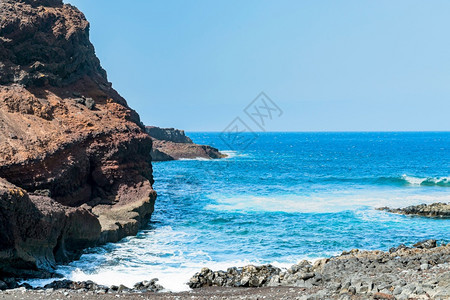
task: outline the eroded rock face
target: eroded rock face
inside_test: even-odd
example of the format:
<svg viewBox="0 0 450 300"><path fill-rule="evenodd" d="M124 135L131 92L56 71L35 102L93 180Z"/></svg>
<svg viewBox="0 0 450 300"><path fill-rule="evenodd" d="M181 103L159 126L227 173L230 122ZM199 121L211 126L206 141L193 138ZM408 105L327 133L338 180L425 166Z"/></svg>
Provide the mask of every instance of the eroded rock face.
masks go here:
<svg viewBox="0 0 450 300"><path fill-rule="evenodd" d="M78 251L85 247L94 245L100 236L101 227L97 217L88 210L81 207L67 208L47 196L28 195L26 191L11 184L0 178L0 269L2 273L28 276L39 275L38 269L51 270L56 260L65 261L73 257L73 253Z"/></svg>
<svg viewBox="0 0 450 300"><path fill-rule="evenodd" d="M150 156L152 141L145 131L136 112L129 108L126 102L111 86L89 40L89 24L82 13L72 5L64 5L61 0L34 1L30 0L1 0L0 5L0 177L4 179L0 192L3 201L0 213L0 220L4 241L0 243L0 256L7 259L0 264L0 272L9 268L38 269L51 269L55 262L71 259L81 248L103 242L116 241L127 235L136 234L139 228L146 224L153 210L156 194L152 188L153 180ZM11 196L9 188L20 190L23 196ZM30 215L30 224L17 222ZM41 228L38 232L31 228Z"/></svg>
<svg viewBox="0 0 450 300"><path fill-rule="evenodd" d="M89 41L89 24L80 11L69 5L63 5L62 0L32 0L10 1L0 1L0 26L1 30L0 39L0 84L6 84L17 83L29 85L44 85L48 83L58 86L74 82L86 74L93 75L106 79L106 72L101 68L100 63L95 55L93 46Z"/></svg>

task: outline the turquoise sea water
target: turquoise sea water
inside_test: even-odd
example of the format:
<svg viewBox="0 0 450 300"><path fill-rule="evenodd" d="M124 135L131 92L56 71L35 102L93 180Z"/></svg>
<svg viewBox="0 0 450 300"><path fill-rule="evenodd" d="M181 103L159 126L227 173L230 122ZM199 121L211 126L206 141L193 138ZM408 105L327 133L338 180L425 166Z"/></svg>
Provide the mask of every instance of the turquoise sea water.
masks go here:
<svg viewBox="0 0 450 300"><path fill-rule="evenodd" d="M230 148L221 141L219 133L190 133L190 137L197 143L213 145L229 154L229 158L218 160L188 160L154 163L155 188L159 194L154 215L147 228L136 237L127 238L118 243L87 250L80 260L60 267L60 271L75 280L93 280L102 284L124 284L129 286L138 281L159 277L162 285L173 291L187 289L185 282L204 266L219 269L251 263L273 263L280 266L288 266L304 258L315 259L336 254L354 248L387 250L402 243L410 244L426 238L434 238L441 242L450 242L450 220L403 216L373 210L381 206L402 207L415 204L450 201L450 133L260 133L252 145L240 151L226 151Z"/></svg>

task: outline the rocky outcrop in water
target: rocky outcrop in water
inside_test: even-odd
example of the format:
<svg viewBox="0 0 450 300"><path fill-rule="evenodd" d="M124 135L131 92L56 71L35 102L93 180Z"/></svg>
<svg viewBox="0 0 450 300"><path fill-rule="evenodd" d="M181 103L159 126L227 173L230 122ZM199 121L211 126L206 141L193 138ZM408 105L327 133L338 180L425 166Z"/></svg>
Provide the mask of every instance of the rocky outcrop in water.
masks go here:
<svg viewBox="0 0 450 300"><path fill-rule="evenodd" d="M59 0L1 0L0 5L0 243L0 275L47 276L57 262L65 262L77 256L82 248L106 242L117 241L127 235L134 235L148 220L153 211L156 194L152 188L153 179L150 157L153 142L146 133L137 113L128 107L127 103L111 86L89 40L89 23L78 9Z"/></svg>
<svg viewBox="0 0 450 300"><path fill-rule="evenodd" d="M193 143L191 139L185 135L185 131L172 128L162 128L151 126L147 126L146 129L147 133L153 138L153 148L151 154L153 161L166 161L182 159L193 159L197 158L214 159L223 158L227 156L221 153L220 153L218 149L205 145L200 145Z"/></svg>
<svg viewBox="0 0 450 300"><path fill-rule="evenodd" d="M404 208L396 208L398 209L386 207L377 208L377 210L386 211L392 213L407 215L414 215L427 217L440 218L450 218L450 204L444 203L435 203L431 204L422 204L413 206L409 206Z"/></svg>
<svg viewBox="0 0 450 300"><path fill-rule="evenodd" d="M356 249L348 252L343 252L340 256L319 260L314 263L305 260L291 267L285 271L270 265L258 266L247 266L240 268L230 268L226 271L215 271L205 268L191 278L189 285L192 289L210 286L251 287L289 286L303 288L308 295L303 299L448 299L450 295L450 244L436 247L436 241L429 240L418 243L415 248L409 248L403 245L392 249L388 252L376 251L360 251Z"/></svg>

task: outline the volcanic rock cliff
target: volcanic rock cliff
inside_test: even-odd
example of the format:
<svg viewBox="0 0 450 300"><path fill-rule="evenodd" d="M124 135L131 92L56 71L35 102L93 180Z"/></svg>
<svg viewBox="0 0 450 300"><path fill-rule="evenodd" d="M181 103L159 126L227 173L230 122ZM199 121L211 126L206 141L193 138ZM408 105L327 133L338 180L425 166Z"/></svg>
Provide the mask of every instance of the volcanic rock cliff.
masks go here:
<svg viewBox="0 0 450 300"><path fill-rule="evenodd" d="M118 240L127 235L136 234L139 228L146 223L153 211L156 194L152 188L153 181L150 155L152 141L145 131L137 113L129 108L125 100L112 88L89 40L89 23L78 9L59 0L0 0L0 274L43 275L42 269L51 272L56 262L63 262L75 258L81 249L100 243Z"/></svg>
<svg viewBox="0 0 450 300"><path fill-rule="evenodd" d="M153 126L146 126L146 132L153 138L153 148L151 152L152 160L155 161L166 161L182 159L194 159L198 158L213 159L223 158L227 156L223 154L217 149L207 145L200 145L196 144L187 136L183 130L171 128L161 128Z"/></svg>

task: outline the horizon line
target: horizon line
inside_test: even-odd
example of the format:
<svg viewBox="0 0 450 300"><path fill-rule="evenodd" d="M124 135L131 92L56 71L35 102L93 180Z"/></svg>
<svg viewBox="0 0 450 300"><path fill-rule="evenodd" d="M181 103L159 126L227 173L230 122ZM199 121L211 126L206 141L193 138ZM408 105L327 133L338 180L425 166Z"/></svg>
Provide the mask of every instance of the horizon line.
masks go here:
<svg viewBox="0 0 450 300"><path fill-rule="evenodd" d="M329 130L322 130L324 131L316 130L294 131L281 131L275 130L277 131L255 131L241 132L244 133L450 133L450 130L425 130L421 131L417 130L400 130L396 131L394 130L390 131L374 130L361 131L355 130L335 130L337 131ZM178 129L186 132L197 133L222 133L228 131L214 131L194 130L190 130ZM159 128L164 128L163 126ZM174 128L177 129L179 128Z"/></svg>

